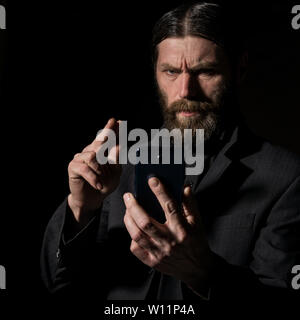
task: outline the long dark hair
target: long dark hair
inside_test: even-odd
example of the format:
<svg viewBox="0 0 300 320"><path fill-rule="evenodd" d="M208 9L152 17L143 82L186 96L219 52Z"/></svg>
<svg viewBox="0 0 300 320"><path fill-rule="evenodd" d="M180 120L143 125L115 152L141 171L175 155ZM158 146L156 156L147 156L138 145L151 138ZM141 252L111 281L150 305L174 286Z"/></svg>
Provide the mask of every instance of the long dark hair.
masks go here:
<svg viewBox="0 0 300 320"><path fill-rule="evenodd" d="M236 58L244 49L244 42L241 34L240 22L233 9L227 6L216 3L200 2L192 4L184 4L166 13L158 20L153 29L152 46L152 58L154 66L156 65L157 57L158 53L157 48L158 44L167 38L175 37L196 36L202 37L212 41L226 50L230 58Z"/></svg>

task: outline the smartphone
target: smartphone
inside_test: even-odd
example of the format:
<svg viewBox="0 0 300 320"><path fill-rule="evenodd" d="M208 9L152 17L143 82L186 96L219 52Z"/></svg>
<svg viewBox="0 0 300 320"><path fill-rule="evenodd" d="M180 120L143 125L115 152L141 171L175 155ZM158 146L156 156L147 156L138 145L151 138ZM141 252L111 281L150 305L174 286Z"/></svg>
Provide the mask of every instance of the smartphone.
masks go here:
<svg viewBox="0 0 300 320"><path fill-rule="evenodd" d="M164 212L160 204L155 195L150 188L147 180L154 176L158 178L162 182L170 196L174 199L178 206L181 206L185 176L185 167L182 155L180 163L175 163L174 156L174 148L171 146L167 149L160 147L158 151L156 150L157 157L159 158L157 164L150 163L151 155L151 148L148 147L148 164L139 163L135 165L135 196L138 202L150 216L157 220L158 222L163 223L166 221ZM170 152L170 160L168 164L164 164L163 161L162 152ZM141 149L137 149L137 153L139 156Z"/></svg>

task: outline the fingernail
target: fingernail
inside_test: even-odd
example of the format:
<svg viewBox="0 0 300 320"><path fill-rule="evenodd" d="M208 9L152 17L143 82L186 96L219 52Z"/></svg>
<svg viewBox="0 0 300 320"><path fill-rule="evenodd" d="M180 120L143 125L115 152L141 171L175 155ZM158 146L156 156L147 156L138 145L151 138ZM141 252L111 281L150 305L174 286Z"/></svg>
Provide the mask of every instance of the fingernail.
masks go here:
<svg viewBox="0 0 300 320"><path fill-rule="evenodd" d="M158 179L154 177L152 177L148 180L151 180L149 181L151 186L153 187L157 187L159 183Z"/></svg>
<svg viewBox="0 0 300 320"><path fill-rule="evenodd" d="M190 185L186 185L184 188L184 195L187 196L191 193L191 186Z"/></svg>
<svg viewBox="0 0 300 320"><path fill-rule="evenodd" d="M98 190L102 190L102 185L99 183L97 183L96 186Z"/></svg>
<svg viewBox="0 0 300 320"><path fill-rule="evenodd" d="M126 202L130 200L131 198L131 194L129 193L125 193L123 196L123 197Z"/></svg>

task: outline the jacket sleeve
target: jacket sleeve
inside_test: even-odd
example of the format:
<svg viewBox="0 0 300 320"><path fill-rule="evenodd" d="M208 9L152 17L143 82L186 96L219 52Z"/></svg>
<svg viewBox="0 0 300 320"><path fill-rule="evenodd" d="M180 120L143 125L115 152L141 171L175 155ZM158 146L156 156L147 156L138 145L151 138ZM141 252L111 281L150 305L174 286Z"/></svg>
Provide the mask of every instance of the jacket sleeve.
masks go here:
<svg viewBox="0 0 300 320"><path fill-rule="evenodd" d="M107 231L108 201L105 201L101 209L95 213L95 217L81 230L78 233L70 235L68 229L73 222L73 215L69 207L66 199L58 208L49 222L44 235L41 254L41 277L47 289L52 293L64 294L66 292L72 292L83 289L85 285L90 285L97 279L93 278L100 273L95 271L100 262L104 274L107 259L105 258L106 252L105 246ZM103 282L102 293L105 294L105 276ZM94 254L101 252L99 262L99 254Z"/></svg>

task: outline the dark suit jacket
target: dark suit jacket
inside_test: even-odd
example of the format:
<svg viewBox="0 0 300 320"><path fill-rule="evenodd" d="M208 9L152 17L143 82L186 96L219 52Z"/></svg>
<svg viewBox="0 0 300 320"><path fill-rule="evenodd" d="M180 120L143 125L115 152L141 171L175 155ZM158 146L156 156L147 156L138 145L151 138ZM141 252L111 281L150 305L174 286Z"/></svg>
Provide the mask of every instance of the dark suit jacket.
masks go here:
<svg viewBox="0 0 300 320"><path fill-rule="evenodd" d="M300 248L300 162L299 157L281 148L270 144L257 137L241 126L236 128L219 151L204 178L195 177L192 189L197 198L204 223L207 237L211 250L216 254L218 263L213 273L211 284L211 300L264 298L271 292L287 292L290 287L292 266L299 264ZM201 300L198 296L194 295L180 281L166 276L160 277L159 273L144 265L129 251L131 241L123 222L125 207L121 196L126 192L133 192L134 180L134 167L126 164L123 169L119 187L107 198L95 218L78 234L71 238L65 235L66 225L72 224L72 215L66 201L61 204L49 222L44 238L41 259L43 281L51 292L75 292L84 288L85 294L93 288L102 299L144 299L156 297L158 285L163 292L161 298L178 299L191 298Z"/></svg>

